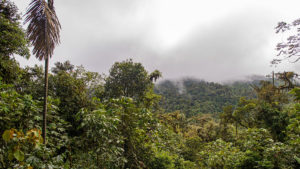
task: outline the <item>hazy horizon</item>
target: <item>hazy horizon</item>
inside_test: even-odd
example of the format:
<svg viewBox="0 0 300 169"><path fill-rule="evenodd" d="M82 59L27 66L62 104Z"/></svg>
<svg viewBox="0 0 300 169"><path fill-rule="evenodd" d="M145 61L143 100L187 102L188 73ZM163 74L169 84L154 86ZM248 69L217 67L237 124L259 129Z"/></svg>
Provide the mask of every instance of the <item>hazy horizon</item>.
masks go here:
<svg viewBox="0 0 300 169"><path fill-rule="evenodd" d="M299 63L291 64L286 62L275 67L270 67L270 62L276 54L275 48L276 44L284 39L284 35L276 34L274 28L280 20L289 22L299 18L300 12L297 8L300 2L295 0L280 1L274 0L259 1L255 0L230 0L224 1L218 0L206 1L192 0L188 1L176 0L125 0L121 2L116 0L90 0L88 4L78 0L65 0L63 1L55 1L56 11L62 25L61 44L55 49L55 53L49 64L53 66L56 61L63 62L69 59L73 65L82 65L90 71L108 74L109 69L115 61L121 61L131 58L136 62L141 62L149 72L158 69L163 73L163 79L180 79L186 77L191 77L216 82L225 82L231 80L238 80L253 75L260 75L265 76L273 71L300 71ZM17 57L22 66L38 64L44 64L33 56L28 60ZM30 1L14 0L20 11L24 14Z"/></svg>

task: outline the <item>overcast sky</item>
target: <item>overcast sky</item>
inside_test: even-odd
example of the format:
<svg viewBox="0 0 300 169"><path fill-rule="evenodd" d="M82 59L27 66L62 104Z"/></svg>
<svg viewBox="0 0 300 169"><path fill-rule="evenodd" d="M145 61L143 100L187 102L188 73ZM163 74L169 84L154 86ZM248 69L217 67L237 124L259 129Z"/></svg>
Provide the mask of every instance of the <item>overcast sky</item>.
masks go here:
<svg viewBox="0 0 300 169"><path fill-rule="evenodd" d="M54 5L62 26L61 37L61 44L56 47L54 54L50 62L52 66L57 61L63 62L67 60L76 65L82 65L89 70L107 74L112 64L117 61L121 61L130 58L137 62L141 62L150 71L157 69L163 73L164 79L176 79L188 76L218 82L241 78L249 75L256 74L264 75L268 74L273 70L277 71L288 70L300 70L300 64L282 64L275 68L270 66L270 62L276 54L275 47L276 43L284 39L282 35L275 34L274 28L279 21L292 21L300 17L300 0L83 0L56 0ZM23 14L31 0L13 0ZM34 56L29 60L19 59L22 65L42 64Z"/></svg>

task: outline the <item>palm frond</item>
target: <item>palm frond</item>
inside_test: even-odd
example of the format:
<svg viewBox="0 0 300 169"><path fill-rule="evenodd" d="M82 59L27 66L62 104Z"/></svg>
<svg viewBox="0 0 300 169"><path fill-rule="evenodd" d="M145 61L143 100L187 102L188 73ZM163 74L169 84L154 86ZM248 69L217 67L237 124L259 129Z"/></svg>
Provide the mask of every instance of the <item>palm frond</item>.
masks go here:
<svg viewBox="0 0 300 169"><path fill-rule="evenodd" d="M26 13L25 23L29 23L27 30L27 36L29 40L34 47L33 49L33 53L37 58L41 60L52 57L55 46L60 42L60 32L61 26L57 17L53 4L53 0L48 0L48 3L44 0L32 0Z"/></svg>

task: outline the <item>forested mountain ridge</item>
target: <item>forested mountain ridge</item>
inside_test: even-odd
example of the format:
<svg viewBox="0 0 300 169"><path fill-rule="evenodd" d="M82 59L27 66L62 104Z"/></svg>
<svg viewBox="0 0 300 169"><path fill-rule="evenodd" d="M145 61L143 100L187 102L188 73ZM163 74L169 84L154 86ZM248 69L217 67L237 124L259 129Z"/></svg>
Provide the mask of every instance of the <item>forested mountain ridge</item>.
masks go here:
<svg viewBox="0 0 300 169"><path fill-rule="evenodd" d="M179 110L187 115L187 117L199 114L212 114L222 112L224 106L231 105L236 105L240 97L251 98L256 98L255 93L251 85L257 85L259 82L259 80L245 81L236 81L232 83L228 84L222 84L211 82L207 82L203 80L194 79L190 78L186 78L178 81L165 80L161 82L156 85L154 91L158 94L162 96L160 103L161 107L167 112L171 112Z"/></svg>

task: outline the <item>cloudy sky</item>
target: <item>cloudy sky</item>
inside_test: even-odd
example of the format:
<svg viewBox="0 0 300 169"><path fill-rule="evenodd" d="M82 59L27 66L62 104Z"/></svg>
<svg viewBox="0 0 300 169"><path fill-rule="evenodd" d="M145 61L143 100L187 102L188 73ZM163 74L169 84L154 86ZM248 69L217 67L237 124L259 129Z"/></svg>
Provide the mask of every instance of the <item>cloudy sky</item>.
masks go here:
<svg viewBox="0 0 300 169"><path fill-rule="evenodd" d="M290 22L300 17L300 0L168 0L55 0L56 11L62 25L61 38L61 44L56 47L54 55L50 62L53 66L54 62L70 60L74 65L82 65L89 70L107 74L111 65L115 62L131 58L135 61L140 62L150 71L157 69L163 73L164 79L176 79L188 76L218 82L241 78L249 75L256 74L264 75L268 74L273 70L277 71L288 70L300 70L300 64L282 64L277 67L270 67L270 62L276 54L275 47L276 43L284 40L284 35L275 34L274 28L279 21L285 21ZM13 0L23 14L31 0ZM19 59L22 65L43 64L34 57L29 60Z"/></svg>

